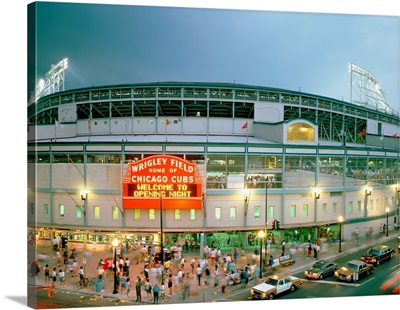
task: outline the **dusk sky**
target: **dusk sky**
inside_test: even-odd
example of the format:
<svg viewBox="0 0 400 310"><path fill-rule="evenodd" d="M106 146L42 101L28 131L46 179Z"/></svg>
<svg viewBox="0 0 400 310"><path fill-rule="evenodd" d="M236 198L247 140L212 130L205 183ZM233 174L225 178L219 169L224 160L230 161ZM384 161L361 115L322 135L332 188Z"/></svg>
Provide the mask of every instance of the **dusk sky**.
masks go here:
<svg viewBox="0 0 400 310"><path fill-rule="evenodd" d="M69 67L66 72L65 89L128 83L166 81L223 82L275 87L311 93L348 101L350 97L350 76L347 63L351 62L371 72L380 83L392 108L399 112L399 18L392 16L380 16L344 14L257 11L226 9L205 9L123 5L64 3L43 2L38 4L37 17L37 78L43 77L51 67L65 57L69 58Z"/></svg>

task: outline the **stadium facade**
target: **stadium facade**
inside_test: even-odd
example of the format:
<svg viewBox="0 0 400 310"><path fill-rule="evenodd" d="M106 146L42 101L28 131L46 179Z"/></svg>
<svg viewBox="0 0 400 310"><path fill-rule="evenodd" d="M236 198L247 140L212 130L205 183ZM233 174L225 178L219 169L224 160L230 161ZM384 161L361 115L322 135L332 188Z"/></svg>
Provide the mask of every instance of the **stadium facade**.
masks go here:
<svg viewBox="0 0 400 310"><path fill-rule="evenodd" d="M28 226L39 238L39 242L46 242L59 233L68 234L69 241L108 246L114 236L132 242L159 243L161 234L166 245L174 241L223 246L247 246L257 244L257 232L265 229L275 242L307 241L309 233L314 238L337 239L341 231L343 240L353 238L357 228L361 236L378 233L384 223L391 229L398 227L399 197L399 130L400 118L398 113L298 91L229 83L159 82L83 88L56 92L42 97L28 107Z"/></svg>

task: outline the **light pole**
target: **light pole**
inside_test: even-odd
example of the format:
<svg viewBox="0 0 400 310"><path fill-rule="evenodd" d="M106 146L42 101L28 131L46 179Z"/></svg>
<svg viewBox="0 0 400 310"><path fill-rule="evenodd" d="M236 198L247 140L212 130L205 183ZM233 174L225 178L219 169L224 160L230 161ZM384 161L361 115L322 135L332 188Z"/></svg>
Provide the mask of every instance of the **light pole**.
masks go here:
<svg viewBox="0 0 400 310"><path fill-rule="evenodd" d="M341 246L342 232L342 226L343 218L341 215L338 219L339 223L339 251L337 252L342 252Z"/></svg>
<svg viewBox="0 0 400 310"><path fill-rule="evenodd" d="M117 238L114 238L112 242L111 243L113 247L114 251L114 283L114 287L113 294L117 294L118 293L117 288L117 276L116 272L117 268L116 261L116 247L118 246L118 242L119 243Z"/></svg>
<svg viewBox="0 0 400 310"><path fill-rule="evenodd" d="M388 219L389 209L387 206L386 211L386 237L388 237L388 228L389 230Z"/></svg>
<svg viewBox="0 0 400 310"><path fill-rule="evenodd" d="M262 276L262 248L264 235L264 231L262 230L260 230L258 234L260 239L260 272L259 277L261 280Z"/></svg>

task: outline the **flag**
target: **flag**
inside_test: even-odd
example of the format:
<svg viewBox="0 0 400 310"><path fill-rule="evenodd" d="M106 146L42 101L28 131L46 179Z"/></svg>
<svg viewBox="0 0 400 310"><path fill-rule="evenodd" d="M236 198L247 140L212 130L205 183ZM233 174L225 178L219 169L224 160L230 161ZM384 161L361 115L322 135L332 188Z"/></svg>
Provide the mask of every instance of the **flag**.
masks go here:
<svg viewBox="0 0 400 310"><path fill-rule="evenodd" d="M246 124L243 124L241 128L244 129L248 128L248 122L244 123Z"/></svg>
<svg viewBox="0 0 400 310"><path fill-rule="evenodd" d="M166 120L166 124L167 126L171 124L171 123L167 118Z"/></svg>
<svg viewBox="0 0 400 310"><path fill-rule="evenodd" d="M396 133L390 137L394 138L392 139L396 139L397 138L397 134Z"/></svg>
<svg viewBox="0 0 400 310"><path fill-rule="evenodd" d="M91 128L91 121L89 117L88 119L88 129L90 132Z"/></svg>
<svg viewBox="0 0 400 310"><path fill-rule="evenodd" d="M64 128L64 125L63 125L56 120L55 121L55 126L59 128Z"/></svg>

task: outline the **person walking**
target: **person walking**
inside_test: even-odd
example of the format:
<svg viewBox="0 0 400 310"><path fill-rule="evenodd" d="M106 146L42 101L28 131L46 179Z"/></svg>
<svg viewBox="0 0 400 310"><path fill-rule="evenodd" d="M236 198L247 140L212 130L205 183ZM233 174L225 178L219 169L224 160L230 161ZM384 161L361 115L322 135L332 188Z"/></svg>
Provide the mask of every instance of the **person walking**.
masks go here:
<svg viewBox="0 0 400 310"><path fill-rule="evenodd" d="M147 279L146 277L146 281L144 285L144 289L146 292L147 301L151 301L152 297L152 289L151 284L148 277Z"/></svg>
<svg viewBox="0 0 400 310"><path fill-rule="evenodd" d="M66 287L65 274L65 272L61 269L59 269L59 281L60 287Z"/></svg>
<svg viewBox="0 0 400 310"><path fill-rule="evenodd" d="M164 282L161 282L160 291L161 302L164 303L165 303L165 287Z"/></svg>
<svg viewBox="0 0 400 310"><path fill-rule="evenodd" d="M122 294L125 293L126 288L127 289L126 285L127 279L127 275L126 277L125 273L122 273L121 277L120 275L120 285L121 291L120 291Z"/></svg>
<svg viewBox="0 0 400 310"><path fill-rule="evenodd" d="M219 278L220 274L218 270L219 269L215 269L214 278L214 294L217 294L218 292L219 282Z"/></svg>
<svg viewBox="0 0 400 310"><path fill-rule="evenodd" d="M52 273L51 280L52 278L52 286L56 286L55 285L57 279L57 276L56 267L54 267Z"/></svg>
<svg viewBox="0 0 400 310"><path fill-rule="evenodd" d="M131 282L130 277L127 277L126 282L126 293L128 299L129 297L129 296L131 289Z"/></svg>
<svg viewBox="0 0 400 310"><path fill-rule="evenodd" d="M307 251L307 259L311 258L311 254L312 250L311 242L308 246Z"/></svg>
<svg viewBox="0 0 400 310"><path fill-rule="evenodd" d="M157 283L156 282L153 288L153 304L158 304L159 300L159 293L160 289Z"/></svg>
<svg viewBox="0 0 400 310"><path fill-rule="evenodd" d="M142 282L139 276L137 276L137 279L135 284L136 294L136 302L141 302L141 296Z"/></svg>
<svg viewBox="0 0 400 310"><path fill-rule="evenodd" d="M44 269L45 282L48 283L50 283L51 282L50 277L50 269L48 265L47 263Z"/></svg>
<svg viewBox="0 0 400 310"><path fill-rule="evenodd" d="M196 271L198 284L200 287L201 283L201 279L203 271L203 270L200 266L200 265L199 263Z"/></svg>

